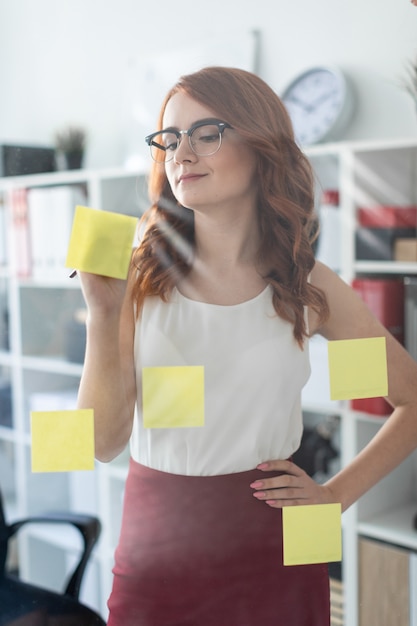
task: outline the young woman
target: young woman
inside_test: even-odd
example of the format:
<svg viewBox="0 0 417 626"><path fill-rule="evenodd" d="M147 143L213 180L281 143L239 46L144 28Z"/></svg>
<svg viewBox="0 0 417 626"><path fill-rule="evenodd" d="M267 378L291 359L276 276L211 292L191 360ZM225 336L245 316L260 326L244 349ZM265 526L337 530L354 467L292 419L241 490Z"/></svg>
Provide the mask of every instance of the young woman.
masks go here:
<svg viewBox="0 0 417 626"><path fill-rule="evenodd" d="M131 459L125 494L122 529L116 556L108 626L324 626L330 624L327 564L282 566L282 506L338 502L346 509L417 447L417 364L375 319L350 287L324 265L315 262L310 237L314 225L312 173L308 162L295 143L290 120L278 96L258 77L243 70L213 67L182 77L168 94L162 106L157 131L146 138L154 161L150 177L151 207L143 219L140 246L135 250L129 280L123 281L81 273L81 279L88 310L86 359L79 394L79 407L94 407L97 459L109 461L122 451L130 439ZM331 340L386 336L390 400L394 411L376 437L351 464L324 485L319 485L291 461L302 435L301 391L310 374L308 338L316 332ZM204 366L204 427L145 428L143 421L142 378L143 367Z"/></svg>

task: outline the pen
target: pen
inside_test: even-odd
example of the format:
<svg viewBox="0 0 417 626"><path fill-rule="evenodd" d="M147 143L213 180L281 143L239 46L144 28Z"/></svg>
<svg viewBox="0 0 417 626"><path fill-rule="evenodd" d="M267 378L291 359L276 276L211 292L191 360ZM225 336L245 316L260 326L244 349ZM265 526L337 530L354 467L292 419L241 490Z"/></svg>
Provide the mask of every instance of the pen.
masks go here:
<svg viewBox="0 0 417 626"><path fill-rule="evenodd" d="M74 278L77 274L77 270L74 269L71 273L70 272L69 278Z"/></svg>

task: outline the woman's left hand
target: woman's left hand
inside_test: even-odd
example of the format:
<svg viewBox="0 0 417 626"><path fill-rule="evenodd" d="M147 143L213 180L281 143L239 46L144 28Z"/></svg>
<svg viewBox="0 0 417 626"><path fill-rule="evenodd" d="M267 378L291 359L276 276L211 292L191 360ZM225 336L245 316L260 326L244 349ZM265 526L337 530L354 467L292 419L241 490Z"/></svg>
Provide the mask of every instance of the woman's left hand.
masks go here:
<svg viewBox="0 0 417 626"><path fill-rule="evenodd" d="M257 466L257 469L270 472L275 471L281 473L275 477L268 477L264 479L259 479L249 485L255 490L253 494L256 499L263 501L268 505L275 508L280 508L284 506L321 504L325 504L334 502L330 488L317 483L302 469L294 463L288 460L275 460L262 463Z"/></svg>

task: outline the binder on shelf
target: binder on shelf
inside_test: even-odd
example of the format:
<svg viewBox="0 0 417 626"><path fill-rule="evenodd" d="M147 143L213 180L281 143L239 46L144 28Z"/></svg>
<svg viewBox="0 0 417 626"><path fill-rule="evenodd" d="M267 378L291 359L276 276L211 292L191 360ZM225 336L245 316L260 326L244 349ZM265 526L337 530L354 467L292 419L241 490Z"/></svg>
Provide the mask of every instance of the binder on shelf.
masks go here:
<svg viewBox="0 0 417 626"><path fill-rule="evenodd" d="M69 185L41 188L32 188L28 190L28 207L32 273L32 277L36 279L54 279L67 278L68 270L65 266L66 255L70 236L74 211L77 204L85 199L85 194L79 186Z"/></svg>
<svg viewBox="0 0 417 626"><path fill-rule="evenodd" d="M10 211L11 216L12 234L11 250L12 252L12 265L18 277L23 278L28 278L31 274L31 257L29 229L27 195L26 189L11 189L8 194L8 201L7 206Z"/></svg>
<svg viewBox="0 0 417 626"><path fill-rule="evenodd" d="M68 247L69 244L75 208L80 202L85 202L85 196L79 186L57 186L50 188L50 200L52 220L54 228L54 237L52 243L53 274L59 277L66 278L68 275L68 269L65 264Z"/></svg>
<svg viewBox="0 0 417 626"><path fill-rule="evenodd" d="M404 310L405 292L404 279L399 279L356 278L352 282L352 286L373 313L379 320L402 345L404 345L405 338L404 334L405 330L405 314ZM382 397L375 398L356 399L351 401L351 407L355 410L377 415L384 416L389 415L393 410L390 404Z"/></svg>
<svg viewBox="0 0 417 626"><path fill-rule="evenodd" d="M28 190L28 204L31 257L31 275L35 278L41 278L46 275L50 261L48 257L49 255L48 242L54 235L51 221L49 218L49 208L47 205L47 200L49 193L49 188L33 188Z"/></svg>

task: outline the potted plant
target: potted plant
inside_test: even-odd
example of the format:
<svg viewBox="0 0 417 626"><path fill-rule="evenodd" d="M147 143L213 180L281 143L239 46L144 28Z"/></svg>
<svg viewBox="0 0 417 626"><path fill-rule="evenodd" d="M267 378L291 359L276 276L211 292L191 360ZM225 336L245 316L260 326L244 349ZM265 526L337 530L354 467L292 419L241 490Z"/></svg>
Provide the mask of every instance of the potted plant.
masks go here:
<svg viewBox="0 0 417 626"><path fill-rule="evenodd" d="M55 147L57 154L57 162L62 162L63 168L60 169L81 169L86 145L86 133L83 128L75 126L68 126L59 131L55 135Z"/></svg>

